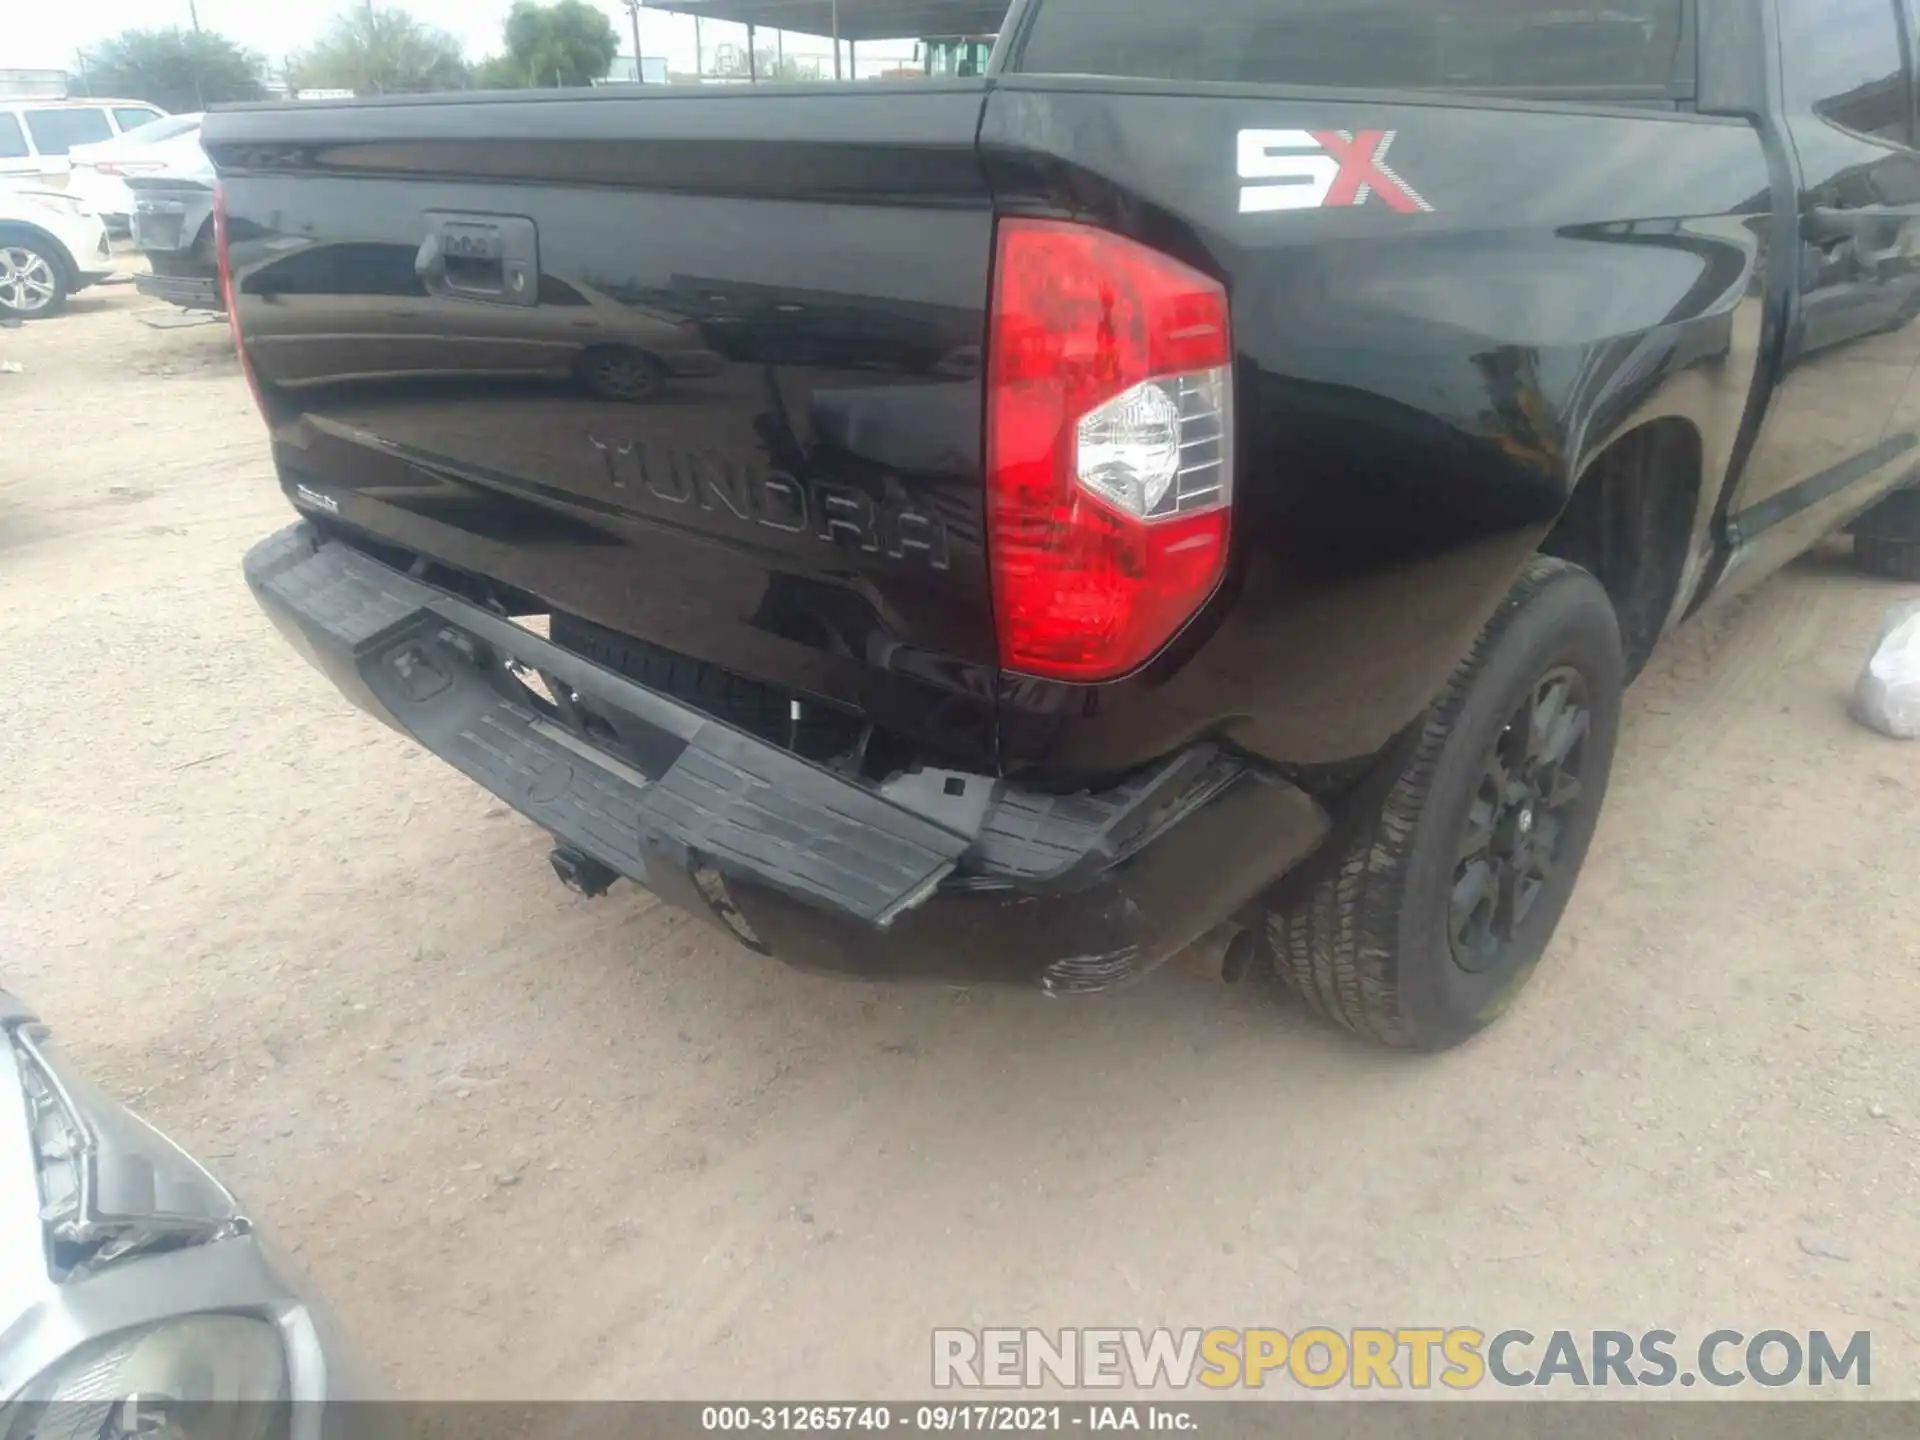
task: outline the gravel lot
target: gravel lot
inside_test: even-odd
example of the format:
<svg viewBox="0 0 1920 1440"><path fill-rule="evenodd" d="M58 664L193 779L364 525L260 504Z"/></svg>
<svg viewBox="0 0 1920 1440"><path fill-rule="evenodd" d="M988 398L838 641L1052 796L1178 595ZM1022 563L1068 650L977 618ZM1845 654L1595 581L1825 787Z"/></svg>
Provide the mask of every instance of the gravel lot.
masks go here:
<svg viewBox="0 0 1920 1440"><path fill-rule="evenodd" d="M212 1163L297 1250L398 1390L412 1396L911 1396L924 1392L935 1325L1440 1325L1872 1330L1876 1394L1920 1397L1920 756L1852 725L1844 701L1885 606L1915 589L1865 580L1825 553L1707 616L1670 644L1632 696L1613 799L1570 917L1531 994L1494 1034L1439 1060L1387 1057L1323 1030L1260 986L1224 987L1174 969L1127 996L1062 1005L1027 994L879 988L800 977L739 951L628 886L586 903L551 880L542 834L339 699L257 615L238 573L244 547L289 520L222 326L149 329L150 303L123 287L83 295L64 318L1 333L0 457L0 667L9 711L0 751L0 965L98 1077Z"/></svg>

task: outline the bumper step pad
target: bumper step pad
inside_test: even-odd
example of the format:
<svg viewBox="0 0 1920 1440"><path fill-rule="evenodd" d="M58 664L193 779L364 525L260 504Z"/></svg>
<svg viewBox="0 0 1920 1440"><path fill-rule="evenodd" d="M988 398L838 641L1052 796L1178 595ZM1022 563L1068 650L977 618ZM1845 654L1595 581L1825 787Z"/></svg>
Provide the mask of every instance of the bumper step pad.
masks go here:
<svg viewBox="0 0 1920 1440"><path fill-rule="evenodd" d="M261 604L323 669L376 703L369 708L557 836L620 873L657 890L681 890L684 875L707 865L884 927L932 893L969 847L970 837L946 829L827 771L606 671L449 593L420 583L342 545L318 543L313 531L300 527L263 540L246 558L246 575ZM592 710L619 715L623 735L638 731L648 743L627 749L661 758L644 772L513 696L501 663L507 660L562 680Z"/></svg>

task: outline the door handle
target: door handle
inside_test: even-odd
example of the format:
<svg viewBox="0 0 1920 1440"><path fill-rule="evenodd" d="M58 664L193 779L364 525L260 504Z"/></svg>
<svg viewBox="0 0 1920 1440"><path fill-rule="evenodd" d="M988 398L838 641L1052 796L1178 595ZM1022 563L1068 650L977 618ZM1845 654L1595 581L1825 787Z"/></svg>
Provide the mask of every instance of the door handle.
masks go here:
<svg viewBox="0 0 1920 1440"><path fill-rule="evenodd" d="M489 298L506 295L509 283L506 266L499 256L449 256L440 234L430 234L422 244L415 258L415 271L429 292L449 291L454 293Z"/></svg>
<svg viewBox="0 0 1920 1440"><path fill-rule="evenodd" d="M427 212L427 233L416 254L413 269L427 292L442 299L483 301L530 307L538 303L537 241L533 223L524 217L467 215L444 212Z"/></svg>
<svg viewBox="0 0 1920 1440"><path fill-rule="evenodd" d="M1830 263L1847 266L1856 278L1880 282L1902 279L1914 272L1916 256L1920 256L1920 208L1872 206L1854 209L1812 208L1803 219L1803 238Z"/></svg>
<svg viewBox="0 0 1920 1440"><path fill-rule="evenodd" d="M1812 206L1803 215L1803 236L1816 244L1826 240L1856 239L1865 234L1896 232L1909 227L1920 226L1920 205L1865 205L1852 207Z"/></svg>
<svg viewBox="0 0 1920 1440"><path fill-rule="evenodd" d="M1857 240L1861 230L1869 218L1863 211L1815 207L1803 214L1802 237L1810 244L1822 249L1833 249Z"/></svg>

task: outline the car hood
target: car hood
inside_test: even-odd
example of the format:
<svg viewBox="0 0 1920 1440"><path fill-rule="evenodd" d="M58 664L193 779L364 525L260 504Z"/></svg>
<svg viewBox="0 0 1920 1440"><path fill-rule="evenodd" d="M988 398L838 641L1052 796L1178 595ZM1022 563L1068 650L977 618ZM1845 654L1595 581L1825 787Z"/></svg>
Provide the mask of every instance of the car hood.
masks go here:
<svg viewBox="0 0 1920 1440"><path fill-rule="evenodd" d="M70 207L60 202L70 198L67 192L51 188L39 177L22 177L16 182L0 180L0 219L30 224L42 229L54 230L79 218ZM50 206L37 197L52 196L55 204Z"/></svg>
<svg viewBox="0 0 1920 1440"><path fill-rule="evenodd" d="M53 1284L47 1265L38 1189L36 1152L28 1126L20 1061L11 1043L0 1043L0 1337L10 1332L21 1317L43 1299ZM12 1025L30 1018L14 998L0 990L0 1030L11 1031Z"/></svg>
<svg viewBox="0 0 1920 1440"><path fill-rule="evenodd" d="M21 1002L0 990L0 1336L56 1289L139 1257L222 1239L249 1228L232 1195L185 1152L81 1076Z"/></svg>

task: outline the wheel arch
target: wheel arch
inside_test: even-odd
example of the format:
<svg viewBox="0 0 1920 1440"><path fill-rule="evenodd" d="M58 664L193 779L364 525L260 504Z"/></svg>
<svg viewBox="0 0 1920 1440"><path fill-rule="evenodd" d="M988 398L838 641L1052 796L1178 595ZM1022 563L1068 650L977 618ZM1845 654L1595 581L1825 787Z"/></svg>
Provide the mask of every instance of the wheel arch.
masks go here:
<svg viewBox="0 0 1920 1440"><path fill-rule="evenodd" d="M77 284L79 272L76 260L61 240L52 233L31 222L8 218L0 220L0 242L10 235L21 236L44 248L52 260L62 268L62 278L69 291Z"/></svg>
<svg viewBox="0 0 1920 1440"><path fill-rule="evenodd" d="M593 370L597 360L610 356L630 357L641 362L653 372L656 387L664 385L673 373L657 353L642 345L620 340L606 340L587 345L574 357L569 369L577 381L595 390Z"/></svg>
<svg viewBox="0 0 1920 1440"><path fill-rule="evenodd" d="M1690 419L1665 417L1648 422L1614 439L1588 462L1562 515L1540 546L1541 553L1580 565L1598 578L1615 606L1631 677L1641 671L1675 613L1694 540L1704 480L1704 440Z"/></svg>

